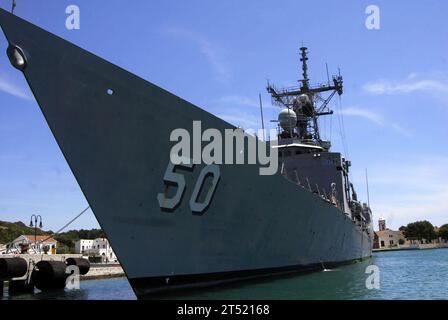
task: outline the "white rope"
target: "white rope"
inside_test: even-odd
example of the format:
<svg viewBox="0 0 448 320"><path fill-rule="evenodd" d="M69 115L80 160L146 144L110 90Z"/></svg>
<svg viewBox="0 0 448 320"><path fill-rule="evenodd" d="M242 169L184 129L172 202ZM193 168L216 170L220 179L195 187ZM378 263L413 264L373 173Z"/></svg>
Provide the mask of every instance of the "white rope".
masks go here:
<svg viewBox="0 0 448 320"><path fill-rule="evenodd" d="M90 206L89 206L86 208L74 218L71 220L61 228L57 231L45 239L38 242L39 244L42 243L58 234L61 232L76 220L83 214L90 209Z"/></svg>

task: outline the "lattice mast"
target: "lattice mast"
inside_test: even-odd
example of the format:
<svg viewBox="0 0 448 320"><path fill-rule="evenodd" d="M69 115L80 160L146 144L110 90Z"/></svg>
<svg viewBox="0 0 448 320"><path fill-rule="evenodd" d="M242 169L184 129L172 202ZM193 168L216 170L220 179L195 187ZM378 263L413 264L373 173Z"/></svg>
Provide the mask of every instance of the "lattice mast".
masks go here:
<svg viewBox="0 0 448 320"><path fill-rule="evenodd" d="M306 143L321 146L326 149L329 149L329 142L321 140L318 124L318 117L333 114L333 111L328 108L328 104L335 94L342 95L343 91L343 79L341 75L332 76L332 80L327 83L314 85L310 85L308 74L308 52L306 47L301 47L300 51L302 66L302 80L299 80L300 86L280 89L268 83L267 90L271 95L273 103L279 106L285 107L289 110L293 111L297 120L288 130L282 129L279 135L279 139L286 138L292 138L299 139L301 143ZM322 96L327 92L331 92L327 97Z"/></svg>

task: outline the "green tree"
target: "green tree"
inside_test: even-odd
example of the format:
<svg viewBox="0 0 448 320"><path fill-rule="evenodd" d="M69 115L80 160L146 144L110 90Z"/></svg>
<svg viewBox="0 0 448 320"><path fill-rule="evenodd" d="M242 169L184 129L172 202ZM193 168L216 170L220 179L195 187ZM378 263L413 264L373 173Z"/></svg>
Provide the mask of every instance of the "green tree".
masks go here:
<svg viewBox="0 0 448 320"><path fill-rule="evenodd" d="M57 248L57 254L68 254L72 253L70 249L70 248L63 244L62 245L60 244Z"/></svg>
<svg viewBox="0 0 448 320"><path fill-rule="evenodd" d="M34 228L29 227L22 222L10 222L0 221L0 243L6 244L12 241L21 235L34 235ZM45 232L37 228L36 233L38 235L45 235Z"/></svg>
<svg viewBox="0 0 448 320"><path fill-rule="evenodd" d="M425 221L419 221L411 223L409 223L406 227L403 232L404 232L405 237L409 239L412 238L420 240L424 239L428 240L432 240L436 238L437 238L437 234L434 229L434 227L429 221L423 220Z"/></svg>
<svg viewBox="0 0 448 320"><path fill-rule="evenodd" d="M438 236L445 240L448 240L448 224L445 224L440 227L438 232Z"/></svg>

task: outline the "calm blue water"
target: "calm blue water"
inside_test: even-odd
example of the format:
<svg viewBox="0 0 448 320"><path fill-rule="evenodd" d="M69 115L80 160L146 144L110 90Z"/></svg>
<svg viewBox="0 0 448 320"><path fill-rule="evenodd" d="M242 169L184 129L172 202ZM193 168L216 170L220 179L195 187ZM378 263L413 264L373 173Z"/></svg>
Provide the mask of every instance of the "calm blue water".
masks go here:
<svg viewBox="0 0 448 320"><path fill-rule="evenodd" d="M435 250L422 250L387 252L375 253L372 259L359 263L331 270L256 282L248 284L230 286L223 288L184 294L171 297L178 299L448 299L448 249L437 249ZM135 296L125 277L120 279L81 281L81 289L54 293L42 293L13 297L13 299L81 299L91 300L126 299L135 299ZM380 272L380 289L367 290L365 283L368 276L365 272L366 267L371 264L378 265ZM4 299L11 299L6 295Z"/></svg>

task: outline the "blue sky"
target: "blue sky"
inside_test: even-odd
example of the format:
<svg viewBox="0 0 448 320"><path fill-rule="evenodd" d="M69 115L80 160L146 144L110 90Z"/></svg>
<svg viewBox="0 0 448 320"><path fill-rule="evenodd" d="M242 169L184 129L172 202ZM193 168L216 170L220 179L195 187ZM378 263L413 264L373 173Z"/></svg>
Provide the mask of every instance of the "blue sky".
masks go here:
<svg viewBox="0 0 448 320"><path fill-rule="evenodd" d="M271 106L269 97L265 91L266 79L280 86L295 85L300 76L298 48L304 43L309 49L311 82L326 81L325 62L329 65L330 73L336 73L339 66L344 77L345 91L339 104L336 98L330 107L343 115L349 157L352 161L352 178L362 199L366 199L364 169L369 169L370 195L375 220L384 215L392 229L419 219L428 219L436 225L448 223L447 125L448 115L448 27L445 22L448 2L444 1L274 1L123 1L51 0L45 1L17 0L16 14L152 82L237 125L247 128L259 128L258 94L263 93L266 119L276 119L279 108ZM27 221L32 213L42 214L46 228L57 229L88 205L67 165L22 75L10 66L5 53L0 55L0 220ZM81 12L81 29L68 31L65 27L65 8L71 4L79 5ZM366 7L372 3L380 8L381 30L369 30L365 27ZM343 151L338 120L336 115L332 120L333 151ZM73 228L89 228L98 226L92 213L88 212L74 224ZM0 52L4 53L7 46L5 38L0 35ZM330 137L330 120L326 119L325 136ZM9 9L11 1L1 0L0 6Z"/></svg>

